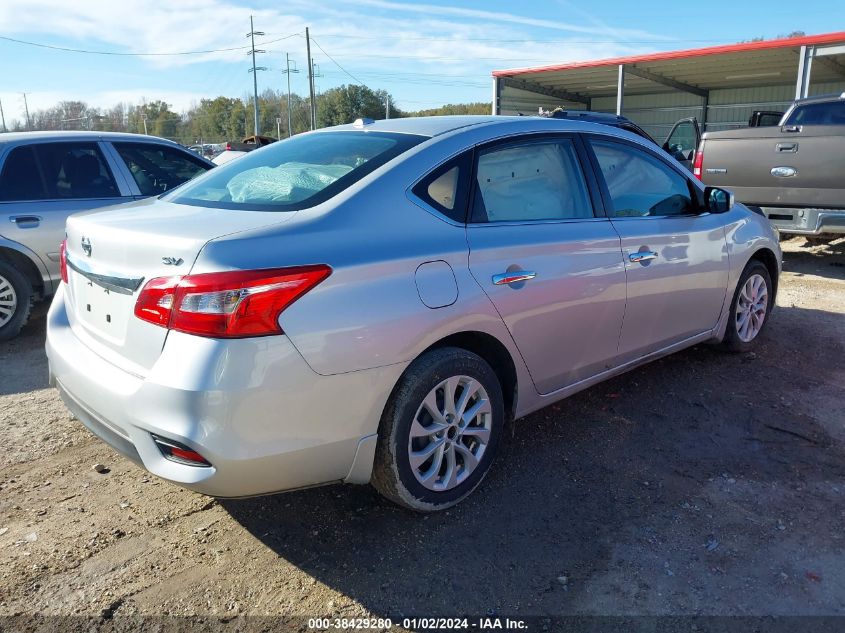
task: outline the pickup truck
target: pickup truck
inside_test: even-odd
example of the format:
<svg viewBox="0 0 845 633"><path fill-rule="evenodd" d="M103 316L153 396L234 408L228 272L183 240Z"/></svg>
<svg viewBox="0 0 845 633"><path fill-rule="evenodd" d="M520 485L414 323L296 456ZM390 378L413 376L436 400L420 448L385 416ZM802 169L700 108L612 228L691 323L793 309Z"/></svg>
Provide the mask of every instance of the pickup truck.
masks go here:
<svg viewBox="0 0 845 633"><path fill-rule="evenodd" d="M748 128L704 133L693 163L693 174L708 185L731 189L738 201L764 214L781 233L803 235L823 241L845 234L845 178L842 173L845 162L845 93L796 100L785 114L779 126Z"/></svg>

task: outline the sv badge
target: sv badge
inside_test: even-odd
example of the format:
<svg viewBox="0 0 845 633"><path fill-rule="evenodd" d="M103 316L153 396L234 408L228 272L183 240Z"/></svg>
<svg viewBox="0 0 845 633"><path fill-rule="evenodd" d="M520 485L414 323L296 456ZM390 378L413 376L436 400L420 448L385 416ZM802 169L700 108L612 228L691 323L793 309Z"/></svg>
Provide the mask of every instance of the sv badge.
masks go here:
<svg viewBox="0 0 845 633"><path fill-rule="evenodd" d="M182 258L168 257L162 257L162 264L169 265L178 266L182 264L184 260Z"/></svg>

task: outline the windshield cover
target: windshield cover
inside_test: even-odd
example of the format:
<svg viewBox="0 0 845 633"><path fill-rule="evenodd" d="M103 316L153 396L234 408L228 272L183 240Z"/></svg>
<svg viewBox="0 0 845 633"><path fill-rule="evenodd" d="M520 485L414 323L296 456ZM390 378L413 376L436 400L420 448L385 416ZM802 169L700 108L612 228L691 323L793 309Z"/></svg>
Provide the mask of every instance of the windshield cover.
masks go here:
<svg viewBox="0 0 845 633"><path fill-rule="evenodd" d="M390 160L426 139L422 136L368 131L334 131L299 135L252 152L227 164L219 166L162 198L175 203L237 210L264 211L293 211L317 205L336 195Z"/></svg>

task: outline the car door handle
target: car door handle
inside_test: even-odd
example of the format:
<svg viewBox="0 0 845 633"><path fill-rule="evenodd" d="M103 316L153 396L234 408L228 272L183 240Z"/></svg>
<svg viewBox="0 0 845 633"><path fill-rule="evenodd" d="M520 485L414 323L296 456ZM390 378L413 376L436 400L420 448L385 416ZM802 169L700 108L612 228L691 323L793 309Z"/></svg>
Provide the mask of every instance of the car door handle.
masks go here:
<svg viewBox="0 0 845 633"><path fill-rule="evenodd" d="M536 277L536 273L529 271L513 271L495 275L492 277L493 285L505 285L526 281Z"/></svg>
<svg viewBox="0 0 845 633"><path fill-rule="evenodd" d="M797 152L798 147L798 143L779 143L775 146L777 151L783 153L793 153Z"/></svg>
<svg viewBox="0 0 845 633"><path fill-rule="evenodd" d="M16 224L22 228L33 228L38 226L42 218L38 216L30 215L23 215L19 216L10 216L10 221Z"/></svg>
<svg viewBox="0 0 845 633"><path fill-rule="evenodd" d="M629 254L629 261L636 263L640 263L658 258L658 253L653 251L640 251L638 252Z"/></svg>

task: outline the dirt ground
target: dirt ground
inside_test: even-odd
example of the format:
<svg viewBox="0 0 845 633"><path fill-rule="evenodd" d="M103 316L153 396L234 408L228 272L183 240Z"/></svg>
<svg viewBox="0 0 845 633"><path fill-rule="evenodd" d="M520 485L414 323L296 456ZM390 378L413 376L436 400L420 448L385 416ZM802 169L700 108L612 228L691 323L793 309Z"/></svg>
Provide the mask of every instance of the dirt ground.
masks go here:
<svg viewBox="0 0 845 633"><path fill-rule="evenodd" d="M367 486L332 486L251 500L216 501L151 477L95 438L69 415L47 382L43 317L33 319L19 338L0 349L0 614L83 614L108 618L134 614L190 614L224 617L246 614L377 616L483 614L542 615L845 615L845 239L831 246L807 248L798 238L788 242L777 308L755 354L727 355L707 346L696 347L624 375L519 421L491 473L479 490L460 506L437 516L417 516L390 505ZM101 475L91 468L100 462L109 469Z"/></svg>

